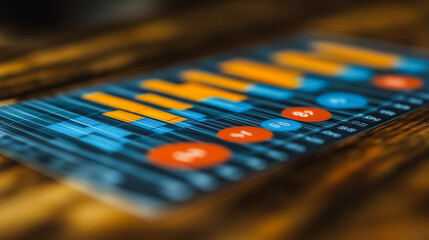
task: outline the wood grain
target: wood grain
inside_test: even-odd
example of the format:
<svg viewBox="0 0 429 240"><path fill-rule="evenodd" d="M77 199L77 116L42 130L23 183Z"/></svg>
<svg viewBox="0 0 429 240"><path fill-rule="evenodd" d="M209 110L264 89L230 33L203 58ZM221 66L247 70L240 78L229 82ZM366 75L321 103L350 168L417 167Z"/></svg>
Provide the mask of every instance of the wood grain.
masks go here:
<svg viewBox="0 0 429 240"><path fill-rule="evenodd" d="M429 239L429 150L429 107L418 111L344 142L315 155L308 156L267 176L251 180L212 198L182 214L156 221L138 218L24 167L9 159L0 157L0 239L214 239L264 239L339 239L343 240L366 239L382 240L409 239ZM312 0L287 3L280 1L243 1L222 2L149 21L131 23L86 33L43 36L28 45L28 40L0 35L0 99L33 97L127 76L157 67L256 42L303 29L315 29L429 48L429 4L425 1L377 1L342 4L329 0L322 6L308 7Z"/></svg>

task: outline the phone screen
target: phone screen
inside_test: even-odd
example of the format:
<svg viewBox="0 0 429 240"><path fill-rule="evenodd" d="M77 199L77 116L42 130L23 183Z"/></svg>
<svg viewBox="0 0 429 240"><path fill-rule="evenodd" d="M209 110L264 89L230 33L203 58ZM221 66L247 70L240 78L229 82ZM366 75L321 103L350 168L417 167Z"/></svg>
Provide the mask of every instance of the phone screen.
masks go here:
<svg viewBox="0 0 429 240"><path fill-rule="evenodd" d="M364 40L310 33L293 36L247 48L197 60L193 62L161 69L138 76L80 90L0 107L0 152L57 179L71 182L97 197L109 196L124 202L132 202L140 211L132 211L143 215L186 203L191 203L208 193L216 191L256 173L285 164L309 152L313 152L383 124L429 103L428 72L428 55L419 50Z"/></svg>

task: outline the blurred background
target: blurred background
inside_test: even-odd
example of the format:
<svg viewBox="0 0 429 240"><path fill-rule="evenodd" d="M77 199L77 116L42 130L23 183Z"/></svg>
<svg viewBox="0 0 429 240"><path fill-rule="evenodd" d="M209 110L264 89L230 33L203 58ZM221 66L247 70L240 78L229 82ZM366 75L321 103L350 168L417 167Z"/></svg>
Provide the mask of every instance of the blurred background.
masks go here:
<svg viewBox="0 0 429 240"><path fill-rule="evenodd" d="M149 18L160 14L164 14L168 11L180 9L191 5L202 4L201 1L195 1L185 0L181 1L153 0L91 0L87 1L83 0L64 0L60 1L50 0L31 1L23 0L2 0L0 7L0 14L3 27L20 33L40 31L46 32L52 30L58 31L75 30L100 26L125 21Z"/></svg>
<svg viewBox="0 0 429 240"><path fill-rule="evenodd" d="M9 91L0 91L0 99L19 97L28 97L32 94L70 84L93 80L99 77L105 77L114 73L136 73L146 69L156 67L226 49L284 35L294 31L313 29L349 35L353 35L419 46L426 46L427 36L428 0L413 0L405 2L398 0L350 0L346 1L326 0L322 2L311 0L229 0L205 1L183 0L179 1L169 0L64 0L60 1L50 0L31 1L23 0L0 0L0 63L7 62L6 66L0 64L0 88L8 85Z"/></svg>

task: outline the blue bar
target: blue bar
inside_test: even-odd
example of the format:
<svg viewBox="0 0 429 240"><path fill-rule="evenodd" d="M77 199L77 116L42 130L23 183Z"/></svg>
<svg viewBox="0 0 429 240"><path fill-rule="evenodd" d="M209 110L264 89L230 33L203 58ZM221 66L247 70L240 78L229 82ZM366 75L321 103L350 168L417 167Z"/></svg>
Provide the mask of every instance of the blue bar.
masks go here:
<svg viewBox="0 0 429 240"><path fill-rule="evenodd" d="M84 124L84 125L93 126L100 124L100 123L94 120L89 119L89 118L84 117L80 116L82 117L78 117L70 120L75 121L76 121L76 122Z"/></svg>
<svg viewBox="0 0 429 240"><path fill-rule="evenodd" d="M401 57L397 63L396 64L395 68L398 70L408 73L421 73L426 72L429 68L429 62L424 60L420 59L411 58Z"/></svg>
<svg viewBox="0 0 429 240"><path fill-rule="evenodd" d="M125 137L130 135L133 134L127 131L123 130L107 125L103 124L99 124L99 125L94 126L94 129L97 133L107 137L113 138L122 142L125 140L126 141L128 141Z"/></svg>
<svg viewBox="0 0 429 240"><path fill-rule="evenodd" d="M151 129L151 131L162 134L165 133L173 131L173 129L165 127L161 127L157 128Z"/></svg>
<svg viewBox="0 0 429 240"><path fill-rule="evenodd" d="M256 84L251 86L251 87L247 89L247 93L253 95L262 97L275 100L284 100L288 99L294 95L291 91L279 88L276 88L269 86L261 84Z"/></svg>
<svg viewBox="0 0 429 240"><path fill-rule="evenodd" d="M110 135L115 135L120 137L122 138L130 135L133 134L129 132L124 130L107 125L103 124L100 124L93 127L95 127L94 129L97 133L105 135L106 133L106 132Z"/></svg>
<svg viewBox="0 0 429 240"><path fill-rule="evenodd" d="M236 112L244 112L254 107L251 104L242 102L235 102L227 100L220 98L207 98L202 101L202 103L216 107L224 109L229 111Z"/></svg>
<svg viewBox="0 0 429 240"><path fill-rule="evenodd" d="M327 85L326 81L321 80L316 78L310 77L302 77L301 80L301 85L298 89L305 92L316 92L326 87Z"/></svg>
<svg viewBox="0 0 429 240"><path fill-rule="evenodd" d="M168 111L168 112L179 115L185 117L201 121L202 119L207 120L204 118L208 117L206 115L202 114L189 110L182 110L172 109Z"/></svg>
<svg viewBox="0 0 429 240"><path fill-rule="evenodd" d="M148 118L144 118L144 119L139 120L129 123L135 126L155 132L161 134L173 131L173 129L167 127L163 127L167 124L165 123Z"/></svg>
<svg viewBox="0 0 429 240"><path fill-rule="evenodd" d="M370 70L363 68L356 67L352 66L348 66L346 67L345 67L340 75L341 80L352 82L365 81L371 79L371 78L373 74Z"/></svg>
<svg viewBox="0 0 429 240"><path fill-rule="evenodd" d="M185 128L186 127L190 127L191 125L185 122L178 122L174 124L174 125Z"/></svg>
<svg viewBox="0 0 429 240"><path fill-rule="evenodd" d="M81 138L79 139L82 141L100 149L109 152L114 152L122 149L122 145L119 143L103 137L95 135L88 135Z"/></svg>
<svg viewBox="0 0 429 240"><path fill-rule="evenodd" d="M144 128L149 130L155 128L156 128L167 125L165 123L148 118L143 118L145 119L138 120L130 123L133 125Z"/></svg>
<svg viewBox="0 0 429 240"><path fill-rule="evenodd" d="M61 125L78 130L78 131L82 131L87 133L88 134L95 132L95 129L94 129L90 127L82 127L78 125L68 121L64 121L59 123L61 124Z"/></svg>
<svg viewBox="0 0 429 240"><path fill-rule="evenodd" d="M87 132L83 132L79 130L73 129L65 126L60 123L56 124L55 124L47 126L49 128L58 132L68 135L72 137L78 138L80 137L88 134Z"/></svg>

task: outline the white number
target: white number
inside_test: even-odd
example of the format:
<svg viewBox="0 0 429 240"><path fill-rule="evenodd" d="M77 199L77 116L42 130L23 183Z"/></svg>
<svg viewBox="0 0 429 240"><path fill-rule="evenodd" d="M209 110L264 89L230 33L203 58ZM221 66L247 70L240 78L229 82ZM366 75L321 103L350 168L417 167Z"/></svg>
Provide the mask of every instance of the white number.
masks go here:
<svg viewBox="0 0 429 240"><path fill-rule="evenodd" d="M231 137L244 138L246 136L252 136L252 134L246 131L242 130L241 129L240 133L231 133L230 135Z"/></svg>
<svg viewBox="0 0 429 240"><path fill-rule="evenodd" d="M346 126L338 126L337 129L349 132L354 132L357 130L355 128L351 128Z"/></svg>
<svg viewBox="0 0 429 240"><path fill-rule="evenodd" d="M300 112L302 111L294 111L292 114L296 116L303 117L308 117L314 115L313 111L309 110L303 110L305 111Z"/></svg>
<svg viewBox="0 0 429 240"><path fill-rule="evenodd" d="M276 128L280 128L282 126L287 126L285 127L290 126L290 124L285 122L278 122L277 124L275 123L270 123L269 125L272 127Z"/></svg>
<svg viewBox="0 0 429 240"><path fill-rule="evenodd" d="M397 103L396 103L392 106L395 108L403 110L409 110L410 108L410 106L408 105Z"/></svg>
<svg viewBox="0 0 429 240"><path fill-rule="evenodd" d="M172 153L173 158L179 161L186 162L188 163L196 160L196 158L204 158L206 155L206 151L202 150L204 149L194 148L190 148L185 151L177 151Z"/></svg>
<svg viewBox="0 0 429 240"><path fill-rule="evenodd" d="M364 115L364 119L370 120L376 122L381 121L381 119L380 118L376 118L376 117L370 115L366 115L365 117Z"/></svg>
<svg viewBox="0 0 429 240"><path fill-rule="evenodd" d="M392 111L383 109L382 109L378 112L381 114L385 115L392 116L396 115L396 113Z"/></svg>

